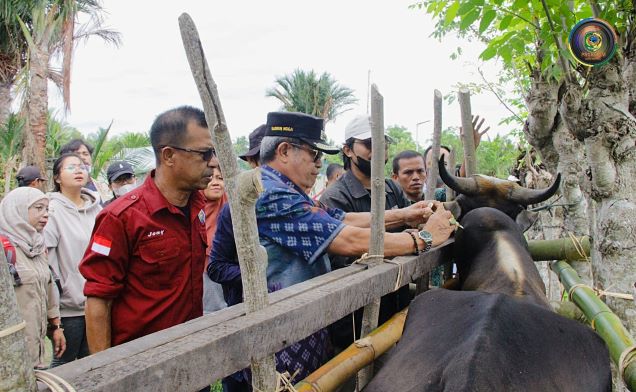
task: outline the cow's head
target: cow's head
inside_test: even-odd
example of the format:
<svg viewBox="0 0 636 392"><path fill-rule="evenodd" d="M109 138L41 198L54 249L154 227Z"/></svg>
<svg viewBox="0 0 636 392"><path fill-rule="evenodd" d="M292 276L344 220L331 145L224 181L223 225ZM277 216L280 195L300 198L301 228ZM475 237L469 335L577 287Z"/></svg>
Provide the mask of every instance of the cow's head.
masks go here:
<svg viewBox="0 0 636 392"><path fill-rule="evenodd" d="M471 210L482 207L490 207L498 209L515 221L524 232L533 224L537 217L537 213L531 212L526 209L527 205L539 203L548 199L556 193L560 184L560 174L557 175L552 185L545 189L532 189L521 187L515 182L482 175L474 175L467 178L454 176L447 171L442 161L440 161L439 168L440 176L445 184L459 194L455 201L444 203L445 208L451 211L455 217L459 221Z"/></svg>

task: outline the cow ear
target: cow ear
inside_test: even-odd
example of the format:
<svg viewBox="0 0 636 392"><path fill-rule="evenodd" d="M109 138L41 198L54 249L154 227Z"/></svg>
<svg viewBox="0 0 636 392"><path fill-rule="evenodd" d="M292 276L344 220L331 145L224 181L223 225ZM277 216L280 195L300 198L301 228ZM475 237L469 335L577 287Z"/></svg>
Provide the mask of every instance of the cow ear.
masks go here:
<svg viewBox="0 0 636 392"><path fill-rule="evenodd" d="M449 202L443 202L444 208L452 213L455 218L455 219L459 220L459 219L461 215L461 207L457 201L451 201Z"/></svg>
<svg viewBox="0 0 636 392"><path fill-rule="evenodd" d="M523 210L516 216L516 222L522 231L523 232L527 231L535 222L538 218L539 214L538 212L532 212L527 210Z"/></svg>

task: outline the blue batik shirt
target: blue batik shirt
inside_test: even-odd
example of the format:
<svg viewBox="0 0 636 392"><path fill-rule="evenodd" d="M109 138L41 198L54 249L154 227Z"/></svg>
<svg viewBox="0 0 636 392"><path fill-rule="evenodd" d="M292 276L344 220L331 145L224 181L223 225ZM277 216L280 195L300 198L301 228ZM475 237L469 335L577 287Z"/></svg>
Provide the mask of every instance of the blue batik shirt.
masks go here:
<svg viewBox="0 0 636 392"><path fill-rule="evenodd" d="M275 291L329 272L331 267L325 250L344 227L343 221L346 212L339 209L318 205L286 176L269 166L261 166L263 191L256 204L256 215L260 242L266 249L268 256L267 278L269 291ZM219 216L208 268L208 274L211 279L223 285L226 302L231 306L242 301L242 288L240 282L240 272L233 234L229 204L223 207Z"/></svg>
<svg viewBox="0 0 636 392"><path fill-rule="evenodd" d="M342 210L318 207L308 195L283 174L268 166L262 166L262 183L265 190L256 203L256 213L260 242L268 252L268 266L267 271L268 285L272 291L298 283L326 273L330 271L330 263L325 250L344 227L343 221L345 214Z"/></svg>

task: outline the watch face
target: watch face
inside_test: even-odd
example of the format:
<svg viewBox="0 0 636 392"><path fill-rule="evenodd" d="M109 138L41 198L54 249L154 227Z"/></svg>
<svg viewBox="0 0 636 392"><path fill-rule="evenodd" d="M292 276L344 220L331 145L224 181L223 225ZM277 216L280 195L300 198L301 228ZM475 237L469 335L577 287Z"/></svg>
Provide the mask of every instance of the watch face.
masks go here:
<svg viewBox="0 0 636 392"><path fill-rule="evenodd" d="M422 230L418 232L419 237L427 243L432 242L432 234L429 232L425 230Z"/></svg>

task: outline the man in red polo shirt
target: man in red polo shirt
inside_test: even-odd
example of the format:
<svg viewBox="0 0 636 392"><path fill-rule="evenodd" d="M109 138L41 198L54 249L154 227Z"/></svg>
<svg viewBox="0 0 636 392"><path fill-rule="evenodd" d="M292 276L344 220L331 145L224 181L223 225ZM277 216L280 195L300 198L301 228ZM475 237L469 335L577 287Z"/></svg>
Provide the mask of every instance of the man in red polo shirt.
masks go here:
<svg viewBox="0 0 636 392"><path fill-rule="evenodd" d="M190 107L180 107L161 114L155 120L150 131L151 144L155 153L157 168L148 176L143 185L114 201L98 215L91 240L79 268L86 281L83 293L87 296L86 311L86 322L89 351L93 353L187 321L202 315L202 276L205 261L206 239L204 199L198 190L206 188L213 171L213 159L215 152L203 111Z"/></svg>

